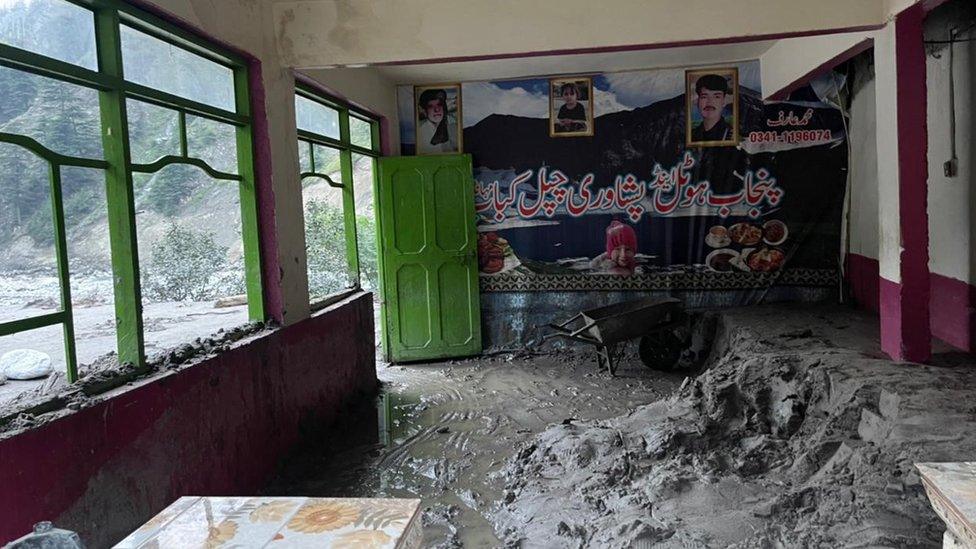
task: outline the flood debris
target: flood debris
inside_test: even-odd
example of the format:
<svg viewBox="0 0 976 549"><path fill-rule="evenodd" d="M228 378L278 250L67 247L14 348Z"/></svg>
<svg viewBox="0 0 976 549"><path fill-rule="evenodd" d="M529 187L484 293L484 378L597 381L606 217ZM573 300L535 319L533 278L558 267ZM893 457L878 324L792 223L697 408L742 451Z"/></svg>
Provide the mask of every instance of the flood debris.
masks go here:
<svg viewBox="0 0 976 549"><path fill-rule="evenodd" d="M47 377L52 371L52 361L50 356L46 353L32 349L16 349L7 352L0 356L0 377L13 380L29 380Z"/></svg>
<svg viewBox="0 0 976 549"><path fill-rule="evenodd" d="M49 521L42 521L34 525L32 532L7 544L4 549L84 549L85 546L78 534L73 531L57 528Z"/></svg>
<svg viewBox="0 0 976 549"><path fill-rule="evenodd" d="M99 395L116 388L157 375L187 367L231 349L242 341L274 328L273 323L253 322L227 330L221 329L211 337L198 338L191 343L182 345L173 350L150 359L145 366L139 367L129 363L120 363L115 352L107 353L91 363L79 367L79 381L69 384L63 371L53 371L40 385L24 392L0 406L0 435L7 436L35 426L60 415L51 412L78 410L101 399Z"/></svg>
<svg viewBox="0 0 976 549"><path fill-rule="evenodd" d="M940 547L944 527L929 507L913 462L971 460L976 450L976 411L970 395L976 380L976 369L899 364L877 358L873 323L839 308L832 322L811 326L812 316L776 306L723 313L714 329L716 338L702 374L685 382L673 395L609 420L561 422L524 442L503 466L504 498L493 518L497 534L509 545L546 543L548 547L635 546L676 547Z"/></svg>

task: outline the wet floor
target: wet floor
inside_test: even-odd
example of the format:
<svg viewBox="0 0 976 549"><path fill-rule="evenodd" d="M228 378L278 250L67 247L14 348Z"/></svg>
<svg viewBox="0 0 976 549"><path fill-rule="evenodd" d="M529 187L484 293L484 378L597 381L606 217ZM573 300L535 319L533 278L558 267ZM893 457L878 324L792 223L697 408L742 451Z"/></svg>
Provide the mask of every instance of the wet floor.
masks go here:
<svg viewBox="0 0 976 549"><path fill-rule="evenodd" d="M615 378L597 372L593 353L581 352L528 357L505 356L435 364L400 366L376 365L385 389L375 402L350 411L342 422L342 429L317 438L288 459L264 492L269 495L290 495L356 497L418 497L423 499L425 547L491 547L500 545L491 518L505 497L499 472L506 459L515 454L525 442L553 423L614 417L671 392L684 379L682 375L657 373L646 368L630 353L622 359Z"/></svg>

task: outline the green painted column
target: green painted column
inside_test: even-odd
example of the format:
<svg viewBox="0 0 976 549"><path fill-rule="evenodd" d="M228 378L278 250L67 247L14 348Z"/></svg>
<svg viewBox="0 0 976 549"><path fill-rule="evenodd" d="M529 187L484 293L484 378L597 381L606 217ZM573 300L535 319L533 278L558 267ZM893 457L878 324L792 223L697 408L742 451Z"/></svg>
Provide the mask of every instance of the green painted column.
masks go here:
<svg viewBox="0 0 976 549"><path fill-rule="evenodd" d="M104 154L109 166L106 171L106 190L112 267L114 272L114 288L119 362L142 366L145 362L141 293L139 279L138 254L133 188L131 173L125 96L118 87L99 92ZM121 81L123 77L119 13L110 9L96 9L95 15L99 66L102 73Z"/></svg>

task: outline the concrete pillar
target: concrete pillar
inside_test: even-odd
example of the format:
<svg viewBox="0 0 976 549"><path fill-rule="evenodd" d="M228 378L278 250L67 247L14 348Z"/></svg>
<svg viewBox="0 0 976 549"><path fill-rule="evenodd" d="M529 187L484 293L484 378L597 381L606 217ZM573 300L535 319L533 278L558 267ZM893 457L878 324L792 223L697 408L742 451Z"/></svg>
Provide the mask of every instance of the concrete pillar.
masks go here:
<svg viewBox="0 0 976 549"><path fill-rule="evenodd" d="M925 362L931 357L931 338L929 307L927 186L926 71L923 37L924 8L919 3L902 12L876 35L875 46L879 219L880 312L882 348L892 359Z"/></svg>

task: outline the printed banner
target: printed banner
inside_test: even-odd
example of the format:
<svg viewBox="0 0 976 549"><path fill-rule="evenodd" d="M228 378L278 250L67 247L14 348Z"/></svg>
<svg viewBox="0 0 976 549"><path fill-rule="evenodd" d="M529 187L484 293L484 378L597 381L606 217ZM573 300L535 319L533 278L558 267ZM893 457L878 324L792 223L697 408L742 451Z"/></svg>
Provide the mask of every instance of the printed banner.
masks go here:
<svg viewBox="0 0 976 549"><path fill-rule="evenodd" d="M814 286L832 285L837 278L840 213L846 185L847 151L842 113L821 101L762 102L757 62L713 69L641 71L581 77L461 84L464 107L464 152L474 155L476 209L479 216L479 265L485 290L690 289L746 289L779 284ZM553 138L556 124L577 124L579 136ZM411 128L401 128L405 154L412 153ZM409 104L404 98L410 88L400 88L401 110Z"/></svg>

